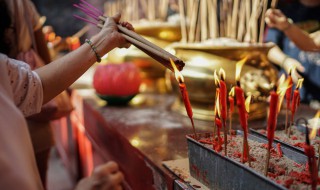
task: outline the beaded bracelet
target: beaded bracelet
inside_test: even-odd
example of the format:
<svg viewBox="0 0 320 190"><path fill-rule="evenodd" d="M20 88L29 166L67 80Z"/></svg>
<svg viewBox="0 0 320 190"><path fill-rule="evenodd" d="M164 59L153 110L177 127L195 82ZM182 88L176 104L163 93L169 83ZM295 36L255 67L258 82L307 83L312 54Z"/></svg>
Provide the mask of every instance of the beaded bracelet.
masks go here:
<svg viewBox="0 0 320 190"><path fill-rule="evenodd" d="M87 39L86 38L85 42L90 45L90 46L92 50L95 54L97 62L99 62L100 64L101 60L101 56L98 54L96 46L94 46L91 40Z"/></svg>

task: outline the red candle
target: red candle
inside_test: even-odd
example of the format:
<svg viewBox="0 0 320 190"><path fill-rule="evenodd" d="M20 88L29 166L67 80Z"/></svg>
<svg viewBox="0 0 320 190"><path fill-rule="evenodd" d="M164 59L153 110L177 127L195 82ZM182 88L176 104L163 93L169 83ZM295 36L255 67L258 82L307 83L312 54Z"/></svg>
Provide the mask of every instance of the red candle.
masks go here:
<svg viewBox="0 0 320 190"><path fill-rule="evenodd" d="M306 144L304 146L304 150L307 157L308 157L308 161L310 173L311 179L312 190L316 190L317 185L318 173L316 160L314 147L310 145Z"/></svg>
<svg viewBox="0 0 320 190"><path fill-rule="evenodd" d="M229 102L229 112L231 115L234 111L234 100L233 96L229 96L228 98Z"/></svg>
<svg viewBox="0 0 320 190"><path fill-rule="evenodd" d="M268 145L268 149L270 150L272 146L272 143L274 138L274 134L276 127L277 122L278 106L279 95L274 91L273 90L270 94L271 98L270 99L269 113L267 125L267 129Z"/></svg>
<svg viewBox="0 0 320 190"><path fill-rule="evenodd" d="M238 108L240 120L240 123L242 127L245 134L247 134L248 130L247 117L247 113L245 109L245 102L244 93L241 87L240 86L236 86L235 89L236 99L236 103Z"/></svg>
<svg viewBox="0 0 320 190"><path fill-rule="evenodd" d="M294 115L297 107L299 104L300 97L299 92L299 91L300 90L296 89L295 88L292 100L291 110L292 114L292 119Z"/></svg>
<svg viewBox="0 0 320 190"><path fill-rule="evenodd" d="M249 147L247 139L248 128L247 119L247 113L245 108L245 104L244 93L239 83L238 84L235 88L236 100L236 102L238 109L240 119L240 123L242 127L244 135L243 150L242 158L242 162L244 162L247 160L249 160L249 165L250 167L249 152Z"/></svg>
<svg viewBox="0 0 320 190"><path fill-rule="evenodd" d="M288 76L289 86L290 86L286 91L286 106L288 110L290 107L291 98L292 92L292 85L293 83L291 75Z"/></svg>
<svg viewBox="0 0 320 190"><path fill-rule="evenodd" d="M194 134L195 141L196 140L198 140L197 135L195 129L193 118L193 114L191 104L189 100L188 94L185 83L184 84L184 79L182 75L177 68L174 62L170 59L171 64L174 70L175 77L178 82L179 82L179 86L180 90L186 110L187 114L190 119L192 126Z"/></svg>
<svg viewBox="0 0 320 190"><path fill-rule="evenodd" d="M294 116L294 115L296 111L298 105L299 107L300 102L300 98L299 89L301 88L302 84L302 83L304 79L299 79L297 83L296 88L294 91L292 100L291 111L292 114L291 121L293 124Z"/></svg>
<svg viewBox="0 0 320 190"><path fill-rule="evenodd" d="M226 121L227 115L227 91L226 84L224 80L225 80L225 75L224 70L220 69L219 73L220 75L221 80L220 81L220 97L221 113L221 118L225 121Z"/></svg>
<svg viewBox="0 0 320 190"><path fill-rule="evenodd" d="M220 135L220 131L222 127L222 123L219 117L216 115L215 120L216 128L217 126L218 141L214 146L214 149L218 152L220 152L222 149L221 143L222 139Z"/></svg>
<svg viewBox="0 0 320 190"><path fill-rule="evenodd" d="M189 100L188 94L185 83L179 83L179 86L180 90L185 106L187 114L190 118L194 116L193 115L191 104Z"/></svg>

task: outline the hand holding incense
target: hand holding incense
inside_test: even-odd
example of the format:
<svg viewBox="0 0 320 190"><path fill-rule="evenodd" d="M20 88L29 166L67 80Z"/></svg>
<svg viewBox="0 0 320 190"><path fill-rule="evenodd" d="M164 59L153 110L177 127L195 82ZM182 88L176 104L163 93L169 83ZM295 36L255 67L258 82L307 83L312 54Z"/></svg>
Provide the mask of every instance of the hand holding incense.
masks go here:
<svg viewBox="0 0 320 190"><path fill-rule="evenodd" d="M184 79L180 72L178 70L174 62L170 59L171 64L174 70L174 73L177 81L179 82L179 86L180 90L183 100L186 110L187 114L190 119L192 126L194 134L194 136L195 140L199 140L198 139L195 129L193 118L193 114L191 104L189 100L188 94L185 83L184 84Z"/></svg>
<svg viewBox="0 0 320 190"><path fill-rule="evenodd" d="M129 30L121 25L122 24L117 24L119 32L123 34L124 38L129 42L145 53L159 62L172 71L174 71L170 63L170 58L174 61L178 68L178 70L182 70L183 66L185 65L183 61L168 52L154 44L145 39L144 38L133 31ZM92 5L83 0L80 1L83 3L75 4L74 5L74 6L82 11L88 16L95 20L96 21L91 21L91 20L80 17L81 16L74 15L76 18L97 26L97 27L102 28L104 23L107 18L107 17L103 16L103 13L96 8Z"/></svg>

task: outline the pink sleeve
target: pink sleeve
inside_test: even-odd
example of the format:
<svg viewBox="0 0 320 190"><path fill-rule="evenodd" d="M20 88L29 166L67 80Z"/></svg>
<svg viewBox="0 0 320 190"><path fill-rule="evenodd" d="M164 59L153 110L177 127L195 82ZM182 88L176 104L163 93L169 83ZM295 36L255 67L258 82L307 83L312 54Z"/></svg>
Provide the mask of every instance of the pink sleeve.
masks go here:
<svg viewBox="0 0 320 190"><path fill-rule="evenodd" d="M30 69L29 65L23 62L7 58L7 66L8 74L10 79L13 96L14 101L16 105L22 112L26 116L32 115L32 114L40 112L43 100L43 93L42 84L40 79L36 72L34 72Z"/></svg>

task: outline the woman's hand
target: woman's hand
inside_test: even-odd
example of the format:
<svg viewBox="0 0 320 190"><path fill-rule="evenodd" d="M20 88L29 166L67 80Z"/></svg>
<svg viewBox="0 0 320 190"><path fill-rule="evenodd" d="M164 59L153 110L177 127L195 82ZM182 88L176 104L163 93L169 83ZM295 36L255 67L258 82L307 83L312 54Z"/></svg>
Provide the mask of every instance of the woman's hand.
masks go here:
<svg viewBox="0 0 320 190"><path fill-rule="evenodd" d="M111 161L107 163L97 167L93 172L93 174L89 177L82 179L77 185L76 190L122 190L122 186L121 185L124 179L124 178L123 174L119 171L119 167L118 166L115 162Z"/></svg>
<svg viewBox="0 0 320 190"><path fill-rule="evenodd" d="M93 44L97 47L99 55L101 55L101 56L105 54L114 48L118 47L121 48L126 48L130 47L130 45L125 39L122 34L118 32L118 28L117 25L118 23L130 30L134 30L133 26L130 23L126 22L120 22L121 15L119 13L111 17L107 17L103 26L103 27L99 33L92 38Z"/></svg>
<svg viewBox="0 0 320 190"><path fill-rule="evenodd" d="M281 31L287 30L290 27L291 23L289 22L287 17L278 9L268 9L266 12L265 17L265 21L269 27L276 28Z"/></svg>
<svg viewBox="0 0 320 190"><path fill-rule="evenodd" d="M291 58L287 57L289 58L286 58L286 59L282 65L283 69L287 72L285 73L289 73L289 72L291 68L291 73L292 79L294 83L297 83L298 79L302 78L302 77L299 73L299 72L302 73L306 70L305 69L301 64L300 62L295 59Z"/></svg>

